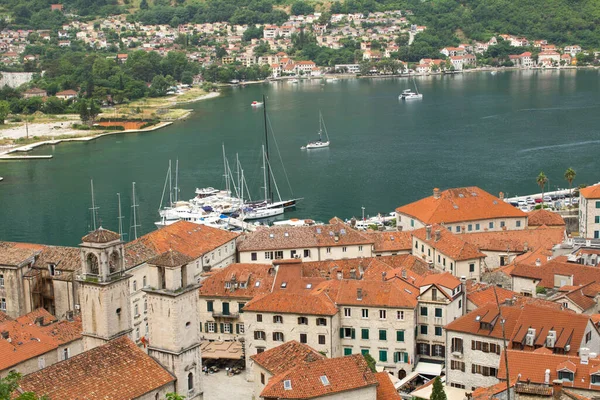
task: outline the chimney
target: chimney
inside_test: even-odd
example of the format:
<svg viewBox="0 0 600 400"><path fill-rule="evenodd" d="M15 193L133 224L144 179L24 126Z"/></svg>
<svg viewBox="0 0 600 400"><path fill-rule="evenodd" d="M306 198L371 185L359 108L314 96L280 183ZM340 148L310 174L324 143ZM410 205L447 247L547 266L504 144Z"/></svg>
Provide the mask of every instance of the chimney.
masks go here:
<svg viewBox="0 0 600 400"><path fill-rule="evenodd" d="M523 247L524 252L528 252L529 250L528 243L526 242L524 242Z"/></svg>
<svg viewBox="0 0 600 400"><path fill-rule="evenodd" d="M538 267L542 266L541 265L541 261L540 258L537 258L535 262L535 266Z"/></svg>
<svg viewBox="0 0 600 400"><path fill-rule="evenodd" d="M544 383L547 385L551 384L550 383L550 369L546 369L545 372L544 379Z"/></svg>
<svg viewBox="0 0 600 400"><path fill-rule="evenodd" d="M382 273L382 281L386 282L384 281L386 281L386 273L384 270Z"/></svg>
<svg viewBox="0 0 600 400"><path fill-rule="evenodd" d="M9 337L9 332L7 331L2 331L1 334L2 339L8 339Z"/></svg>
<svg viewBox="0 0 600 400"><path fill-rule="evenodd" d="M343 274L341 271L338 271L337 274L337 278L338 280L342 280Z"/></svg>
<svg viewBox="0 0 600 400"><path fill-rule="evenodd" d="M558 379L557 379L552 382L552 395L553 399L560 400L562 397L562 380Z"/></svg>
<svg viewBox="0 0 600 400"><path fill-rule="evenodd" d="M435 231L435 240L436 242L440 240L441 238L441 232L439 229Z"/></svg>
<svg viewBox="0 0 600 400"><path fill-rule="evenodd" d="M357 288L357 300L362 300L363 295L362 288Z"/></svg>
<svg viewBox="0 0 600 400"><path fill-rule="evenodd" d="M433 191L433 195L434 199L439 199L440 197L440 189L438 188L434 188Z"/></svg>
<svg viewBox="0 0 600 400"><path fill-rule="evenodd" d="M499 199L504 200L504 194L503 192L499 192Z"/></svg>
<svg viewBox="0 0 600 400"><path fill-rule="evenodd" d="M431 240L431 229L432 229L430 225L426 226L426 239L427 241Z"/></svg>
<svg viewBox="0 0 600 400"><path fill-rule="evenodd" d="M356 279L356 271L355 269L351 269L349 272L350 276L350 279Z"/></svg>

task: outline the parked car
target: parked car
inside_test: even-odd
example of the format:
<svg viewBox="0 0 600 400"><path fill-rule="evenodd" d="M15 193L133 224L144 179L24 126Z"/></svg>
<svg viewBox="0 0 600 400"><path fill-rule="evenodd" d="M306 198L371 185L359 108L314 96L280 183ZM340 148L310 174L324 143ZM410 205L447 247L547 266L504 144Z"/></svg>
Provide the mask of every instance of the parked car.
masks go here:
<svg viewBox="0 0 600 400"><path fill-rule="evenodd" d="M526 203L529 204L533 205L535 204L535 200L533 198L529 197L526 198Z"/></svg>
<svg viewBox="0 0 600 400"><path fill-rule="evenodd" d="M552 202L553 198L552 200L551 196L547 196L547 195L543 197L543 201L548 203L551 202Z"/></svg>
<svg viewBox="0 0 600 400"><path fill-rule="evenodd" d="M534 198L535 204L540 204L542 203L542 199L540 198L536 198L535 200Z"/></svg>

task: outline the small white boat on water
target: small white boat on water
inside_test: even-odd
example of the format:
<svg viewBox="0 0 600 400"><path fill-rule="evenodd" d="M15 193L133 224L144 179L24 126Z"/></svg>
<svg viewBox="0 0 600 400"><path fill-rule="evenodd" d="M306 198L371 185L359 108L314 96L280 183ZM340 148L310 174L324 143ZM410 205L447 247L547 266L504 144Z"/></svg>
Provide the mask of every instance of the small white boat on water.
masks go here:
<svg viewBox="0 0 600 400"><path fill-rule="evenodd" d="M278 226L291 226L295 227L300 226L311 226L316 224L314 220L310 219L303 219L293 218L288 220L280 221L273 222L273 225Z"/></svg>
<svg viewBox="0 0 600 400"><path fill-rule="evenodd" d="M302 146L301 149L305 150L314 149L329 147L330 141L328 135L323 118L321 112L319 112L319 128L318 135L319 137L317 141L309 142L306 146ZM326 139L327 140L323 140L322 135L324 131Z"/></svg>
<svg viewBox="0 0 600 400"><path fill-rule="evenodd" d="M298 83L298 79L290 79L289 78L288 83L295 84L293 83Z"/></svg>
<svg viewBox="0 0 600 400"><path fill-rule="evenodd" d="M284 208L283 207L279 208L270 208L254 209L248 208L244 209L242 214L241 214L239 219L243 221L250 220L262 219L280 215L284 213Z"/></svg>
<svg viewBox="0 0 600 400"><path fill-rule="evenodd" d="M263 102L255 101L254 100L251 104L252 107L259 107L263 106Z"/></svg>
<svg viewBox="0 0 600 400"><path fill-rule="evenodd" d="M493 75L496 75L497 73L498 72L494 70L490 72L492 76Z"/></svg>
<svg viewBox="0 0 600 400"><path fill-rule="evenodd" d="M402 100L418 100L423 98L423 95L418 92L418 89L416 83L413 76L413 82L415 87L415 91L414 93L411 89L407 89L403 91L399 97Z"/></svg>

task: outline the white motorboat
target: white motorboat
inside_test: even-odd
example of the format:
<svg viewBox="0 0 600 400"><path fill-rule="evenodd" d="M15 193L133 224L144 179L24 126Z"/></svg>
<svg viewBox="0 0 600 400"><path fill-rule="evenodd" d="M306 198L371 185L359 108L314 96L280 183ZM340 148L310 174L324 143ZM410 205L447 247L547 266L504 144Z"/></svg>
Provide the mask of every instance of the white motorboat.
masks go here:
<svg viewBox="0 0 600 400"><path fill-rule="evenodd" d="M298 83L298 79L290 79L289 78L288 83L293 83L291 84L295 83Z"/></svg>
<svg viewBox="0 0 600 400"><path fill-rule="evenodd" d="M251 104L252 107L259 107L263 106L263 102L255 101L254 100Z"/></svg>
<svg viewBox="0 0 600 400"><path fill-rule="evenodd" d="M314 220L310 219L301 219L293 218L288 220L280 221L273 222L273 225L280 226L291 226L295 227L300 226L311 226L316 224Z"/></svg>
<svg viewBox="0 0 600 400"><path fill-rule="evenodd" d="M329 147L330 141L328 135L323 118L321 112L319 112L319 129L318 133L319 139L313 142L309 142L306 146L301 147L301 149L307 149L305 150L314 149ZM326 140L322 138L323 131L325 132Z"/></svg>
<svg viewBox="0 0 600 400"><path fill-rule="evenodd" d="M415 87L415 91L414 93L411 89L407 89L403 91L399 97L400 99L405 100L418 100L423 98L423 95L418 92L418 89L416 83L413 76L413 82Z"/></svg>
<svg viewBox="0 0 600 400"><path fill-rule="evenodd" d="M197 198L204 198L216 195L221 191L212 187L208 187L206 188L196 188L195 193Z"/></svg>
<svg viewBox="0 0 600 400"><path fill-rule="evenodd" d="M248 208L244 209L242 214L239 219L243 221L250 220L262 219L280 215L284 213L284 207L278 208L266 208L256 209Z"/></svg>

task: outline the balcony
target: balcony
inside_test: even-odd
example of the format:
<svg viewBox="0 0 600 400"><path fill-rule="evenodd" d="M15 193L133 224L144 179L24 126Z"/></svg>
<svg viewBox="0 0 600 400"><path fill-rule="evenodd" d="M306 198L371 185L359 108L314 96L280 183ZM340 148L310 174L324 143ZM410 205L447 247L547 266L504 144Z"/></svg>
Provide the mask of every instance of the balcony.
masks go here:
<svg viewBox="0 0 600 400"><path fill-rule="evenodd" d="M226 313L214 311L213 310L212 315L215 318L236 319L239 318L239 313Z"/></svg>

